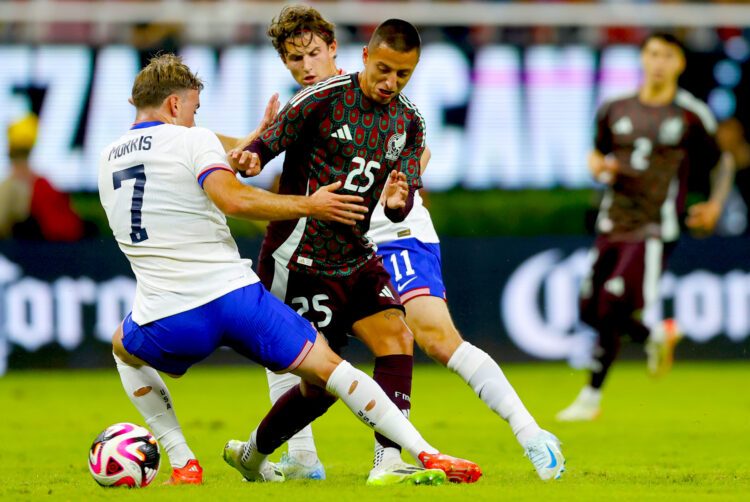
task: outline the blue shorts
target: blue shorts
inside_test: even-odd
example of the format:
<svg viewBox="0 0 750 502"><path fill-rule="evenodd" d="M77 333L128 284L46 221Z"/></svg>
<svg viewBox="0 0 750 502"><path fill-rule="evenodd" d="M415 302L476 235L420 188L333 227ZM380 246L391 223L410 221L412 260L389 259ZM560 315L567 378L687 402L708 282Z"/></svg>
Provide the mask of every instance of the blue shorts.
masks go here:
<svg viewBox="0 0 750 502"><path fill-rule="evenodd" d="M424 243L415 238L405 238L378 246L378 252L383 258L383 264L391 276L392 282L400 296L401 302L404 303L418 296L434 296L445 300L446 296L441 271L441 257L439 243Z"/></svg>
<svg viewBox="0 0 750 502"><path fill-rule="evenodd" d="M123 345L128 352L144 361L154 368L169 374L182 375L192 365L204 359L220 346L227 346L273 371L291 370L299 366L314 344L317 333L311 324L269 293L259 282L235 290L199 307L145 324L141 326L134 322L130 313L123 322Z"/></svg>

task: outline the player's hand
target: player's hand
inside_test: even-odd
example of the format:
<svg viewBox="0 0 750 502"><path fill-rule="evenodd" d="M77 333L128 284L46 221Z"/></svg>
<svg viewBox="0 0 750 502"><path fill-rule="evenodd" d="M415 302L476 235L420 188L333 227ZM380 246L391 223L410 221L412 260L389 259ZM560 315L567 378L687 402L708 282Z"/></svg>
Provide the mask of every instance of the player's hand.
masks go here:
<svg viewBox="0 0 750 502"><path fill-rule="evenodd" d="M279 93L275 93L270 99L265 110L264 115L256 129L258 135L268 127L273 122L277 115L279 110L280 104L278 97L279 97Z"/></svg>
<svg viewBox="0 0 750 502"><path fill-rule="evenodd" d="M392 209L398 209L405 207L409 194L409 188L406 176L404 173L392 170L384 188L383 194L381 199L385 202L385 207Z"/></svg>
<svg viewBox="0 0 750 502"><path fill-rule="evenodd" d="M615 157L611 155L603 156L597 155L591 157L589 161L589 167L595 179L600 182L606 184L613 184L619 169L619 164Z"/></svg>
<svg viewBox="0 0 750 502"><path fill-rule="evenodd" d="M322 187L309 197L310 207L309 215L315 219L339 222L348 225L354 225L359 221L364 220L365 215L368 211L367 207L363 205L364 200L361 196L338 194L334 191L342 187L342 182L339 181Z"/></svg>
<svg viewBox="0 0 750 502"><path fill-rule="evenodd" d="M722 208L718 202L709 200L705 202L696 204L692 206L688 209L688 216L686 219L686 225L693 233L699 236L705 236L712 233L721 214Z"/></svg>
<svg viewBox="0 0 750 502"><path fill-rule="evenodd" d="M227 155L229 163L233 170L239 173L244 177L250 177L258 175L261 171L262 168L259 156L253 152L237 149L232 149Z"/></svg>

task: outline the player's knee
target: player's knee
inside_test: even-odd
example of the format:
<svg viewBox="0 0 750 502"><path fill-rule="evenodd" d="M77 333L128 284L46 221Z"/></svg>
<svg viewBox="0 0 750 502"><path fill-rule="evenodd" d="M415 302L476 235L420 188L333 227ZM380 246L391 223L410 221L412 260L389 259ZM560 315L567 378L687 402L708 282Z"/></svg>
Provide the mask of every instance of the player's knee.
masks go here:
<svg viewBox="0 0 750 502"><path fill-rule="evenodd" d="M463 341L455 327L429 324L414 327L414 332L416 341L421 350L431 358L443 365L446 365L457 348Z"/></svg>

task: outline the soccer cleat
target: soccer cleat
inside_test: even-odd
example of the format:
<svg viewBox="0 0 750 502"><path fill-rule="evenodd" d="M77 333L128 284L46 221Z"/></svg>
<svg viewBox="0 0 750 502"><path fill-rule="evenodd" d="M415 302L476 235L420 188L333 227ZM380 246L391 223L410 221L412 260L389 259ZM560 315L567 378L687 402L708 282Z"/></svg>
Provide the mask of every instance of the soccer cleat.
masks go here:
<svg viewBox="0 0 750 502"><path fill-rule="evenodd" d="M265 461L258 471L250 470L243 465L241 459L242 459L245 442L234 440L230 440L225 445L222 456L226 463L238 470L243 476L245 480L253 482L283 482L285 479L283 472L273 463Z"/></svg>
<svg viewBox="0 0 750 502"><path fill-rule="evenodd" d="M524 445L525 454L534 466L540 478L545 481L552 479L559 479L565 470L566 461L562 454L560 447L561 443L555 436L547 431L542 430Z"/></svg>
<svg viewBox="0 0 750 502"><path fill-rule="evenodd" d="M171 476L168 481L162 483L165 485L190 484L202 484L202 476L203 470L196 459L190 459L184 467L180 468L173 468Z"/></svg>
<svg viewBox="0 0 750 502"><path fill-rule="evenodd" d="M601 391L590 387L586 386L581 391L572 404L558 413L555 417L557 421L562 422L591 421L597 419L601 413L600 409Z"/></svg>
<svg viewBox="0 0 750 502"><path fill-rule="evenodd" d="M676 345L683 337L683 333L674 319L665 319L651 331L645 345L645 349L647 356L648 369L652 376L659 377L664 375L671 369L674 359L674 350Z"/></svg>
<svg viewBox="0 0 750 502"><path fill-rule="evenodd" d="M279 470L283 473L286 480L299 480L303 479L318 480L326 480L326 475L325 468L319 459L315 464L308 466L300 462L295 458L283 453L280 462L276 464Z"/></svg>
<svg viewBox="0 0 750 502"><path fill-rule="evenodd" d="M401 484L424 485L438 485L443 484L446 480L446 473L439 469L425 468L405 463L398 458L391 462L384 462L370 471L366 484L372 486L380 486Z"/></svg>
<svg viewBox="0 0 750 502"><path fill-rule="evenodd" d="M446 474L448 481L455 483L472 483L477 481L482 475L480 467L476 464L470 461L453 457L442 453L429 454L424 451L418 455L420 461L426 469L437 469L441 470Z"/></svg>

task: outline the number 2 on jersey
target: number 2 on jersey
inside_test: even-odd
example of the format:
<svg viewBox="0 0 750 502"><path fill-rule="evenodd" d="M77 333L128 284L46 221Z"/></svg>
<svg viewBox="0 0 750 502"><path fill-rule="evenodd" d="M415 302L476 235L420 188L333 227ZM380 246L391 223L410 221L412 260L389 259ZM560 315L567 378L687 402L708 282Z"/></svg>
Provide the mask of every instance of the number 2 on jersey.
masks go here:
<svg viewBox="0 0 750 502"><path fill-rule="evenodd" d="M631 159L630 163L632 168L640 171L644 171L648 168L650 163L649 156L651 155L653 147L652 142L649 138L644 137L640 137L634 140L634 149L631 155Z"/></svg>
<svg viewBox="0 0 750 502"><path fill-rule="evenodd" d="M133 244L145 241L148 237L146 229L141 226L142 220L141 212L142 208L146 181L145 166L142 164L121 170L113 173L113 185L115 190L120 189L124 180L135 179L131 205L131 231L130 236Z"/></svg>

